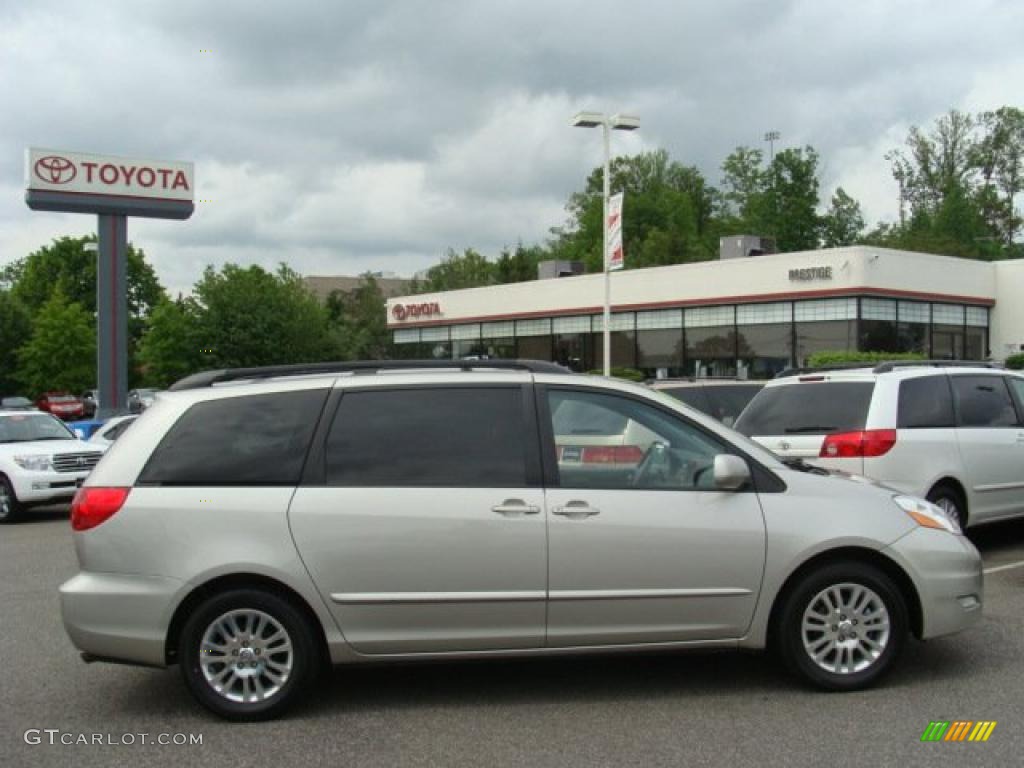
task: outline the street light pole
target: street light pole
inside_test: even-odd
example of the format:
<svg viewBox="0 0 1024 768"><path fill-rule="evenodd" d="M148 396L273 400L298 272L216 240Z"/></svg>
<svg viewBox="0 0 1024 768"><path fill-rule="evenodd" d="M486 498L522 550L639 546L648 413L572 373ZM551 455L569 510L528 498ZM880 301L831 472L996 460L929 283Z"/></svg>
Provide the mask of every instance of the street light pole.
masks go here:
<svg viewBox="0 0 1024 768"><path fill-rule="evenodd" d="M611 295L608 226L608 219L610 200L610 163L611 159L610 140L610 130L636 130L639 126L639 118L618 114L608 117L602 113L580 112L573 118L572 125L576 127L602 127L603 138L602 251L602 261L604 276L603 339L603 376L610 376L611 366L610 317Z"/></svg>

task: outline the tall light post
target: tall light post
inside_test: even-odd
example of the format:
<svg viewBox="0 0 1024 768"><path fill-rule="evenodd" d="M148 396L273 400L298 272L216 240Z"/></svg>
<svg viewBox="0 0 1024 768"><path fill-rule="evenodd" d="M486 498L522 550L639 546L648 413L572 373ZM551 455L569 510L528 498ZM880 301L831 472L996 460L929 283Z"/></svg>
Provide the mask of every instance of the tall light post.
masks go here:
<svg viewBox="0 0 1024 768"><path fill-rule="evenodd" d="M593 128L601 126L603 135L603 206L602 227L603 239L602 254L604 277L603 340L603 375L610 376L611 365L610 356L610 265L608 249L608 215L610 192L610 130L632 131L639 128L640 122L638 117L619 114L608 116L602 113L588 112L580 112L575 115L571 123L573 127Z"/></svg>
<svg viewBox="0 0 1024 768"><path fill-rule="evenodd" d="M779 131L773 131L769 131L764 134L764 141L769 143L770 151L770 164L773 163L774 155L774 143L780 139L781 135Z"/></svg>

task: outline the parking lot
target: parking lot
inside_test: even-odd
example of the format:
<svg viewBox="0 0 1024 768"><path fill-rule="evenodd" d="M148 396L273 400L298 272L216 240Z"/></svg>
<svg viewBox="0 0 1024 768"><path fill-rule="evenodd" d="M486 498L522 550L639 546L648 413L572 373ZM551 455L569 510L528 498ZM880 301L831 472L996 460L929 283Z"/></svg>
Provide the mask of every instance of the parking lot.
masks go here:
<svg viewBox="0 0 1024 768"><path fill-rule="evenodd" d="M856 694L825 694L807 690L766 657L733 653L596 657L556 660L417 665L336 670L314 696L283 721L233 726L213 718L190 699L175 669L159 671L81 662L61 627L56 587L77 570L65 509L54 508L0 530L0 766L98 765L516 765L589 766L729 764L734 765L1015 765L1024 746L1024 686L1021 682L1024 630L1024 522L992 526L973 535L985 558L987 601L984 621L970 632L927 643L911 642L895 671L879 688ZM996 720L998 724L987 743L920 743L921 734L931 720ZM201 735L202 745L142 744L165 734Z"/></svg>

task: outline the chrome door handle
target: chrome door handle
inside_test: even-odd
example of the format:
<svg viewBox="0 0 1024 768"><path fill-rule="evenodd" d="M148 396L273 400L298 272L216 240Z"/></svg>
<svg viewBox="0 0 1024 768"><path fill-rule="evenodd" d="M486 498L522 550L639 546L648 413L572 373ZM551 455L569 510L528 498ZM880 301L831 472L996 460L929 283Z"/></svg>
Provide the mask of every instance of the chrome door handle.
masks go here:
<svg viewBox="0 0 1024 768"><path fill-rule="evenodd" d="M600 514L600 510L582 501L570 501L564 506L559 506L552 509L552 514L568 517L572 519L581 519Z"/></svg>
<svg viewBox="0 0 1024 768"><path fill-rule="evenodd" d="M539 506L527 505L522 499L508 499L500 504L491 507L491 511L509 517L513 517L538 514L540 510Z"/></svg>

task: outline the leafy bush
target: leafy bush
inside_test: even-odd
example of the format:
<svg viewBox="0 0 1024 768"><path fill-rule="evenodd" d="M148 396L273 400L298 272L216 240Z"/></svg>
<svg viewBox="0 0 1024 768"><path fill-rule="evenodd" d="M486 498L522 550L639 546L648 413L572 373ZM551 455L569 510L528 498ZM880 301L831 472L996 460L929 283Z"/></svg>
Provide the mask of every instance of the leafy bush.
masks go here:
<svg viewBox="0 0 1024 768"><path fill-rule="evenodd" d="M610 372L612 377L635 382L643 382L646 378L644 374L640 371L635 369L623 367L613 367ZM587 372L590 374L602 375L604 371L595 369Z"/></svg>
<svg viewBox="0 0 1024 768"><path fill-rule="evenodd" d="M858 351L839 350L835 351L824 351L812 354L808 360L808 367L816 367L857 363L876 363L894 360L921 360L926 359L925 355L918 353L898 353L875 351Z"/></svg>
<svg viewBox="0 0 1024 768"><path fill-rule="evenodd" d="M1024 353L1021 353L1008 356L1005 361L1006 368L1016 370L1024 370Z"/></svg>

